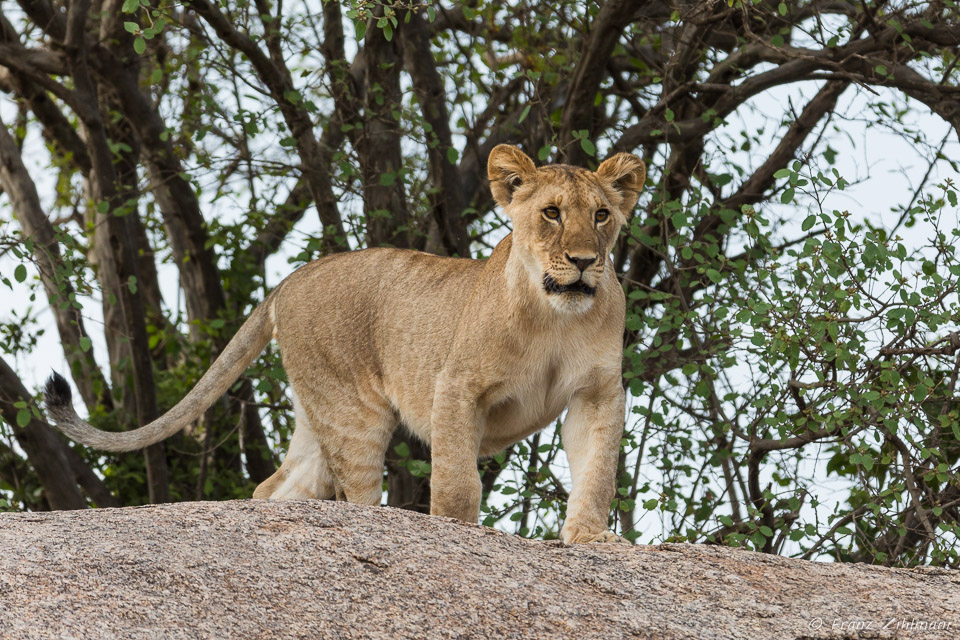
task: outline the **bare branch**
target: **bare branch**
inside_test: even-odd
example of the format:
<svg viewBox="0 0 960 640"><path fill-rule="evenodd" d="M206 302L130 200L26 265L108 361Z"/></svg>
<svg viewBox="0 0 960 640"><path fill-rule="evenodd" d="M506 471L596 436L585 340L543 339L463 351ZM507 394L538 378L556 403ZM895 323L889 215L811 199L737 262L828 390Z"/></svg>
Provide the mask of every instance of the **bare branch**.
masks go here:
<svg viewBox="0 0 960 640"><path fill-rule="evenodd" d="M414 90L426 121L436 139L427 141L431 179L437 191L431 198L433 213L438 226L443 244L448 254L469 257L469 238L463 214L465 204L456 164L449 160L448 151L454 150L445 100L447 90L434 62L427 27L419 13L412 12L409 21L401 24L400 29L405 65L412 78Z"/></svg>
<svg viewBox="0 0 960 640"><path fill-rule="evenodd" d="M210 25L222 40L245 54L250 60L259 77L280 109L296 145L302 163L301 168L317 207L324 230L324 247L327 252L334 252L346 248L346 237L336 198L333 194L329 169L331 160L328 154L320 145L313 131L313 124L302 103L302 98L295 88L288 68L269 59L249 36L240 33L209 0L191 0L188 4Z"/></svg>
<svg viewBox="0 0 960 640"><path fill-rule="evenodd" d="M568 164L583 165L588 157L580 144L574 144L573 132L579 130L593 131L593 114L595 97L605 74L607 62L625 26L637 17L637 8L645 4L626 0L606 0L591 25L589 34L584 40L580 61L577 65L566 98L559 141L561 155Z"/></svg>

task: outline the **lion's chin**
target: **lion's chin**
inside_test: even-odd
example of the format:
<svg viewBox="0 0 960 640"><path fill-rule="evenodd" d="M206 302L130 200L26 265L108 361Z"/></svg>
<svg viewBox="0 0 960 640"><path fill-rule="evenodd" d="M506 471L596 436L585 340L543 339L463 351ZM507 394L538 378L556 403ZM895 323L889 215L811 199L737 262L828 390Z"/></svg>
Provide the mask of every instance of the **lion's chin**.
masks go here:
<svg viewBox="0 0 960 640"><path fill-rule="evenodd" d="M546 297L549 304L558 312L569 314L581 314L586 312L591 308L594 303L594 296L581 293L570 293L552 294L548 293Z"/></svg>
<svg viewBox="0 0 960 640"><path fill-rule="evenodd" d="M567 284L561 284L549 274L545 274L543 280L543 288L548 302L558 312L574 314L584 313L592 307L596 291L596 287L580 280Z"/></svg>

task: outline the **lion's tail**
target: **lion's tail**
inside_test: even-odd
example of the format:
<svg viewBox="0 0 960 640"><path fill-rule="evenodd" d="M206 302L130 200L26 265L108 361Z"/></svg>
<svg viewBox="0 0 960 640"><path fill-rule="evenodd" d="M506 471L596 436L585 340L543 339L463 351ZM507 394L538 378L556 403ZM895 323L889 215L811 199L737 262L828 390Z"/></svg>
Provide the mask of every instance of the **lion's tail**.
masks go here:
<svg viewBox="0 0 960 640"><path fill-rule="evenodd" d="M85 445L106 451L129 451L143 448L165 439L181 430L200 417L206 409L225 393L270 341L274 326L271 311L275 299L271 294L248 318L215 361L190 392L178 403L161 417L140 428L123 432L110 432L99 430L80 418L72 406L71 391L65 379L55 371L47 381L44 392L47 412L57 427L73 440Z"/></svg>

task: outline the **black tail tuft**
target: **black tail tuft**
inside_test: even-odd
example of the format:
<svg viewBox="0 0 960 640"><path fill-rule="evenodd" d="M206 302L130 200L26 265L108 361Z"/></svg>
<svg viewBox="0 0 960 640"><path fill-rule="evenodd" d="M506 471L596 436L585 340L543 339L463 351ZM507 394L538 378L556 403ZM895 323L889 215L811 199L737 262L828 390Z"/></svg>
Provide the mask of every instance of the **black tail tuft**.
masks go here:
<svg viewBox="0 0 960 640"><path fill-rule="evenodd" d="M44 392L45 403L48 408L56 408L72 405L72 393L69 385L65 378L55 371L46 381Z"/></svg>

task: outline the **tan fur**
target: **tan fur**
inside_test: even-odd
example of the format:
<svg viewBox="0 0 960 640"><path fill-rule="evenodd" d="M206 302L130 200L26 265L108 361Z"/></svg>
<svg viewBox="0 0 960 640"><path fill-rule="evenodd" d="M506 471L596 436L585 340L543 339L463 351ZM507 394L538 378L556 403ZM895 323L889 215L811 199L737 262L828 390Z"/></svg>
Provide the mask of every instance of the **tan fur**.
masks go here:
<svg viewBox="0 0 960 640"><path fill-rule="evenodd" d="M646 175L641 160L622 153L602 163L596 172L560 165L538 168L518 149L503 144L492 151L488 165L492 194L512 220L514 231L501 242L487 261L445 258L411 251L376 249L332 255L305 266L286 279L254 313L196 388L164 417L134 432L92 435L64 410L56 418L75 439L117 451L143 447L183 428L230 386L273 334L295 395L296 430L281 469L257 488L254 498L300 499L341 497L357 503L380 504L384 455L393 430L401 422L432 447L431 513L476 522L482 494L476 461L542 429L569 408L561 432L574 482L561 539L568 543L615 539L606 527L624 418L621 360L625 299L608 257L619 230L636 201ZM579 265L593 259L581 276L596 292L547 292L546 274L561 288L581 278ZM543 214L546 207L557 207L561 219L552 222ZM610 211L606 222L594 221L598 209Z"/></svg>

